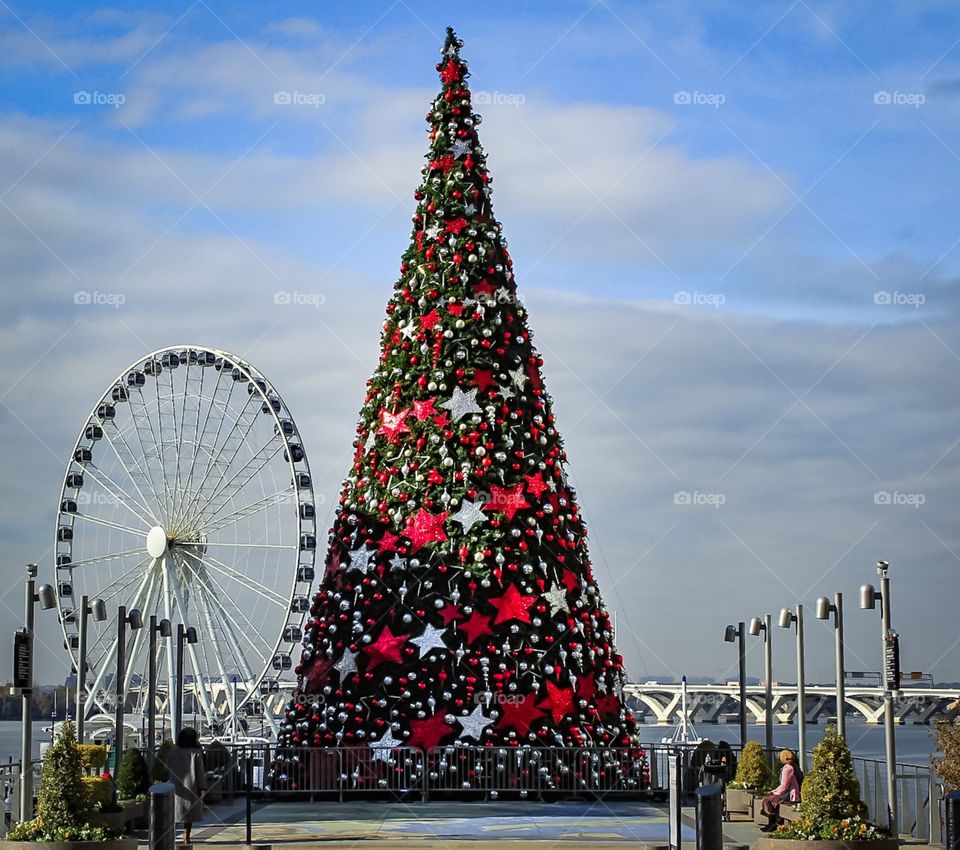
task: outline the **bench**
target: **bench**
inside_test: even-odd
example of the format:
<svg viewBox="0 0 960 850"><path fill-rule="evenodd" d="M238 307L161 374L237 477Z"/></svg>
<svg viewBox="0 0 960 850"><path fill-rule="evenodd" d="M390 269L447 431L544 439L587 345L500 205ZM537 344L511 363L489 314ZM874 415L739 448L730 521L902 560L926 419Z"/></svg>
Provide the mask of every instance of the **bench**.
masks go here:
<svg viewBox="0 0 960 850"><path fill-rule="evenodd" d="M779 809L779 816L782 821L787 822L794 822L798 820L800 816L796 803L782 802ZM767 817L761 811L761 807L758 800L753 817L754 823L758 826L765 826L767 823Z"/></svg>

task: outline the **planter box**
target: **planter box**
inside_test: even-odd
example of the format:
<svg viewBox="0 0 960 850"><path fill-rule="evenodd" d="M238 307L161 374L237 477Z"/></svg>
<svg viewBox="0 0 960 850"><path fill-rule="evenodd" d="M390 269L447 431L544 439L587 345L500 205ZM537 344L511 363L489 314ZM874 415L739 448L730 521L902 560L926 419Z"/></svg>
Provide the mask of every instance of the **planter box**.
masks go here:
<svg viewBox="0 0 960 850"><path fill-rule="evenodd" d="M756 796L754 792L743 789L732 789L728 787L726 790L726 805L727 811L731 813L744 814L751 820L754 818L754 812Z"/></svg>
<svg viewBox="0 0 960 850"><path fill-rule="evenodd" d="M137 841L133 839L117 839L103 842L52 842L0 841L0 850L137 850Z"/></svg>
<svg viewBox="0 0 960 850"><path fill-rule="evenodd" d="M119 803L123 808L123 813L127 823L131 829L146 829L148 825L148 813L146 801L124 800Z"/></svg>
<svg viewBox="0 0 960 850"><path fill-rule="evenodd" d="M887 839L867 841L843 841L778 839L764 836L754 846L754 850L896 850L899 846L899 841L895 839Z"/></svg>
<svg viewBox="0 0 960 850"><path fill-rule="evenodd" d="M119 812L96 812L90 815L89 822L93 825L97 825L102 826L107 829L116 834L120 834L125 833L128 817L124 811Z"/></svg>

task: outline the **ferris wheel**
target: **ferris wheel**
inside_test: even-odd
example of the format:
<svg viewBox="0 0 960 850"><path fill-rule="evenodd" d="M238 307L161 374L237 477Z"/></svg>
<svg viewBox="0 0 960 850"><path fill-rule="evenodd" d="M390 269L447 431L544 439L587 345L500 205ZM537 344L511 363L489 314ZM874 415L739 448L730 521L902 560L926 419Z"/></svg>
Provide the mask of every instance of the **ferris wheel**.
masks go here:
<svg viewBox="0 0 960 850"><path fill-rule="evenodd" d="M84 423L66 468L55 528L55 558L60 616L66 644L78 664L80 598L103 599L112 613L106 623L89 622L87 644L86 707L115 712L117 633L113 612L120 605L139 610L146 624L151 615L171 621L174 636L181 623L196 642L182 641L184 715L192 713L198 726L216 735L241 718L259 718L276 730L275 714L292 673L294 646L302 641L316 556L316 503L307 457L294 420L276 388L254 366L227 352L200 346L177 346L160 349L131 364L107 388ZM148 702L149 628L143 628L126 636L124 671L125 712L144 715ZM177 636L157 641L156 716L176 724Z"/></svg>

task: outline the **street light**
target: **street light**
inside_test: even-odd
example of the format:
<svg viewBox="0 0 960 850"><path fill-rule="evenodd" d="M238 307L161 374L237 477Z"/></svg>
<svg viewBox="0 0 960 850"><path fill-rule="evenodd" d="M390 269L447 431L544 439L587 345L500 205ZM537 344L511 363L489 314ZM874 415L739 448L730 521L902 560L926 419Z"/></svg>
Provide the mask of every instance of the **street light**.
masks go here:
<svg viewBox="0 0 960 850"><path fill-rule="evenodd" d="M742 621L736 626L730 625L726 626L724 640L731 643L738 642L739 679L739 701L740 743L742 748L747 742L746 689L746 660L745 643L746 625Z"/></svg>
<svg viewBox="0 0 960 850"><path fill-rule="evenodd" d="M803 609L802 604L796 604L795 611L785 608L781 610L779 620L779 627L788 629L795 623L796 627L797 661L797 712L798 734L798 757L801 770L806 770L806 729L805 696L804 632Z"/></svg>
<svg viewBox="0 0 960 850"><path fill-rule="evenodd" d="M877 600L881 601L882 649L881 666L884 691L884 714L887 786L888 798L888 826L891 834L895 837L899 834L896 775L896 752L895 743L894 692L899 689L897 681L890 681L886 660L888 641L893 641L893 633L891 627L891 599L888 573L889 563L884 561L878 561L876 566L880 579L881 588L878 592L873 585L867 584L860 587L860 608L865 609L875 609Z"/></svg>
<svg viewBox="0 0 960 850"><path fill-rule="evenodd" d="M762 620L756 617L751 620L749 628L749 633L754 636L758 636L763 632L765 647L765 747L769 758L774 749L773 740L772 655L771 639L772 635L772 618L771 614L766 614Z"/></svg>
<svg viewBox="0 0 960 850"><path fill-rule="evenodd" d="M171 625L169 620L165 618L158 621L156 615L151 615L149 628L148 693L148 718L147 747L148 757L152 763L155 751L156 681L157 677L156 664L156 644L157 636L167 638L171 637Z"/></svg>
<svg viewBox="0 0 960 850"><path fill-rule="evenodd" d="M84 743L84 729L87 697L86 692L86 679L87 627L89 614L93 615L94 620L101 622L107 619L106 602L98 598L91 603L88 596L84 594L81 598L80 612L76 699L76 730L78 743Z"/></svg>
<svg viewBox="0 0 960 850"><path fill-rule="evenodd" d="M834 593L834 600L832 604L827 597L819 597L816 604L816 618L823 620L829 619L831 612L834 616L836 671L837 731L839 736L845 739L845 680L844 657L843 616L843 604L842 593Z"/></svg>
<svg viewBox="0 0 960 850"><path fill-rule="evenodd" d="M125 606L119 606L118 613L117 652L115 693L116 699L115 738L114 746L115 752L114 774L115 778L119 771L123 747L123 726L125 695L124 685L126 629L128 625L135 631L142 628L143 622L139 609L131 609L129 614Z"/></svg>
<svg viewBox="0 0 960 850"><path fill-rule="evenodd" d="M42 609L48 610L56 606L56 593L51 585L42 585L36 589L35 582L39 567L35 564L27 564L26 569L25 602L23 642L27 661L25 678L22 682L21 693L22 718L21 723L20 814L20 822L29 821L32 816L33 788L32 741L32 705L34 629L34 607L36 602L40 603Z"/></svg>
<svg viewBox="0 0 960 850"><path fill-rule="evenodd" d="M178 737L182 727L184 676L184 642L192 645L198 643L198 636L195 627L184 625L180 622L177 627L177 666L176 697L174 702L172 723L174 738Z"/></svg>

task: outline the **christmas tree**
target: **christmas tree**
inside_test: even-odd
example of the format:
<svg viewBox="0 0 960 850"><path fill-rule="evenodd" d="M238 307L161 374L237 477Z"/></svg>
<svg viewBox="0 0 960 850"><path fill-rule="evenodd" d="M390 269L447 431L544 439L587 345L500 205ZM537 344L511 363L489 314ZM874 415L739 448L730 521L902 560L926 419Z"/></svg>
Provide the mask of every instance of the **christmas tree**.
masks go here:
<svg viewBox="0 0 960 850"><path fill-rule="evenodd" d="M382 757L398 746L429 749L448 744L506 747L628 747L634 745L635 723L622 701L623 666L590 564L584 524L565 470L566 459L514 279L510 254L491 206L491 179L477 133L480 117L473 112L460 40L449 29L437 69L443 86L428 112L430 146L417 199L411 243L405 254L383 326L381 359L369 382L359 421L353 464L344 483L329 543L325 573L307 619L297 690L287 709L279 744L292 747L370 747Z"/></svg>

